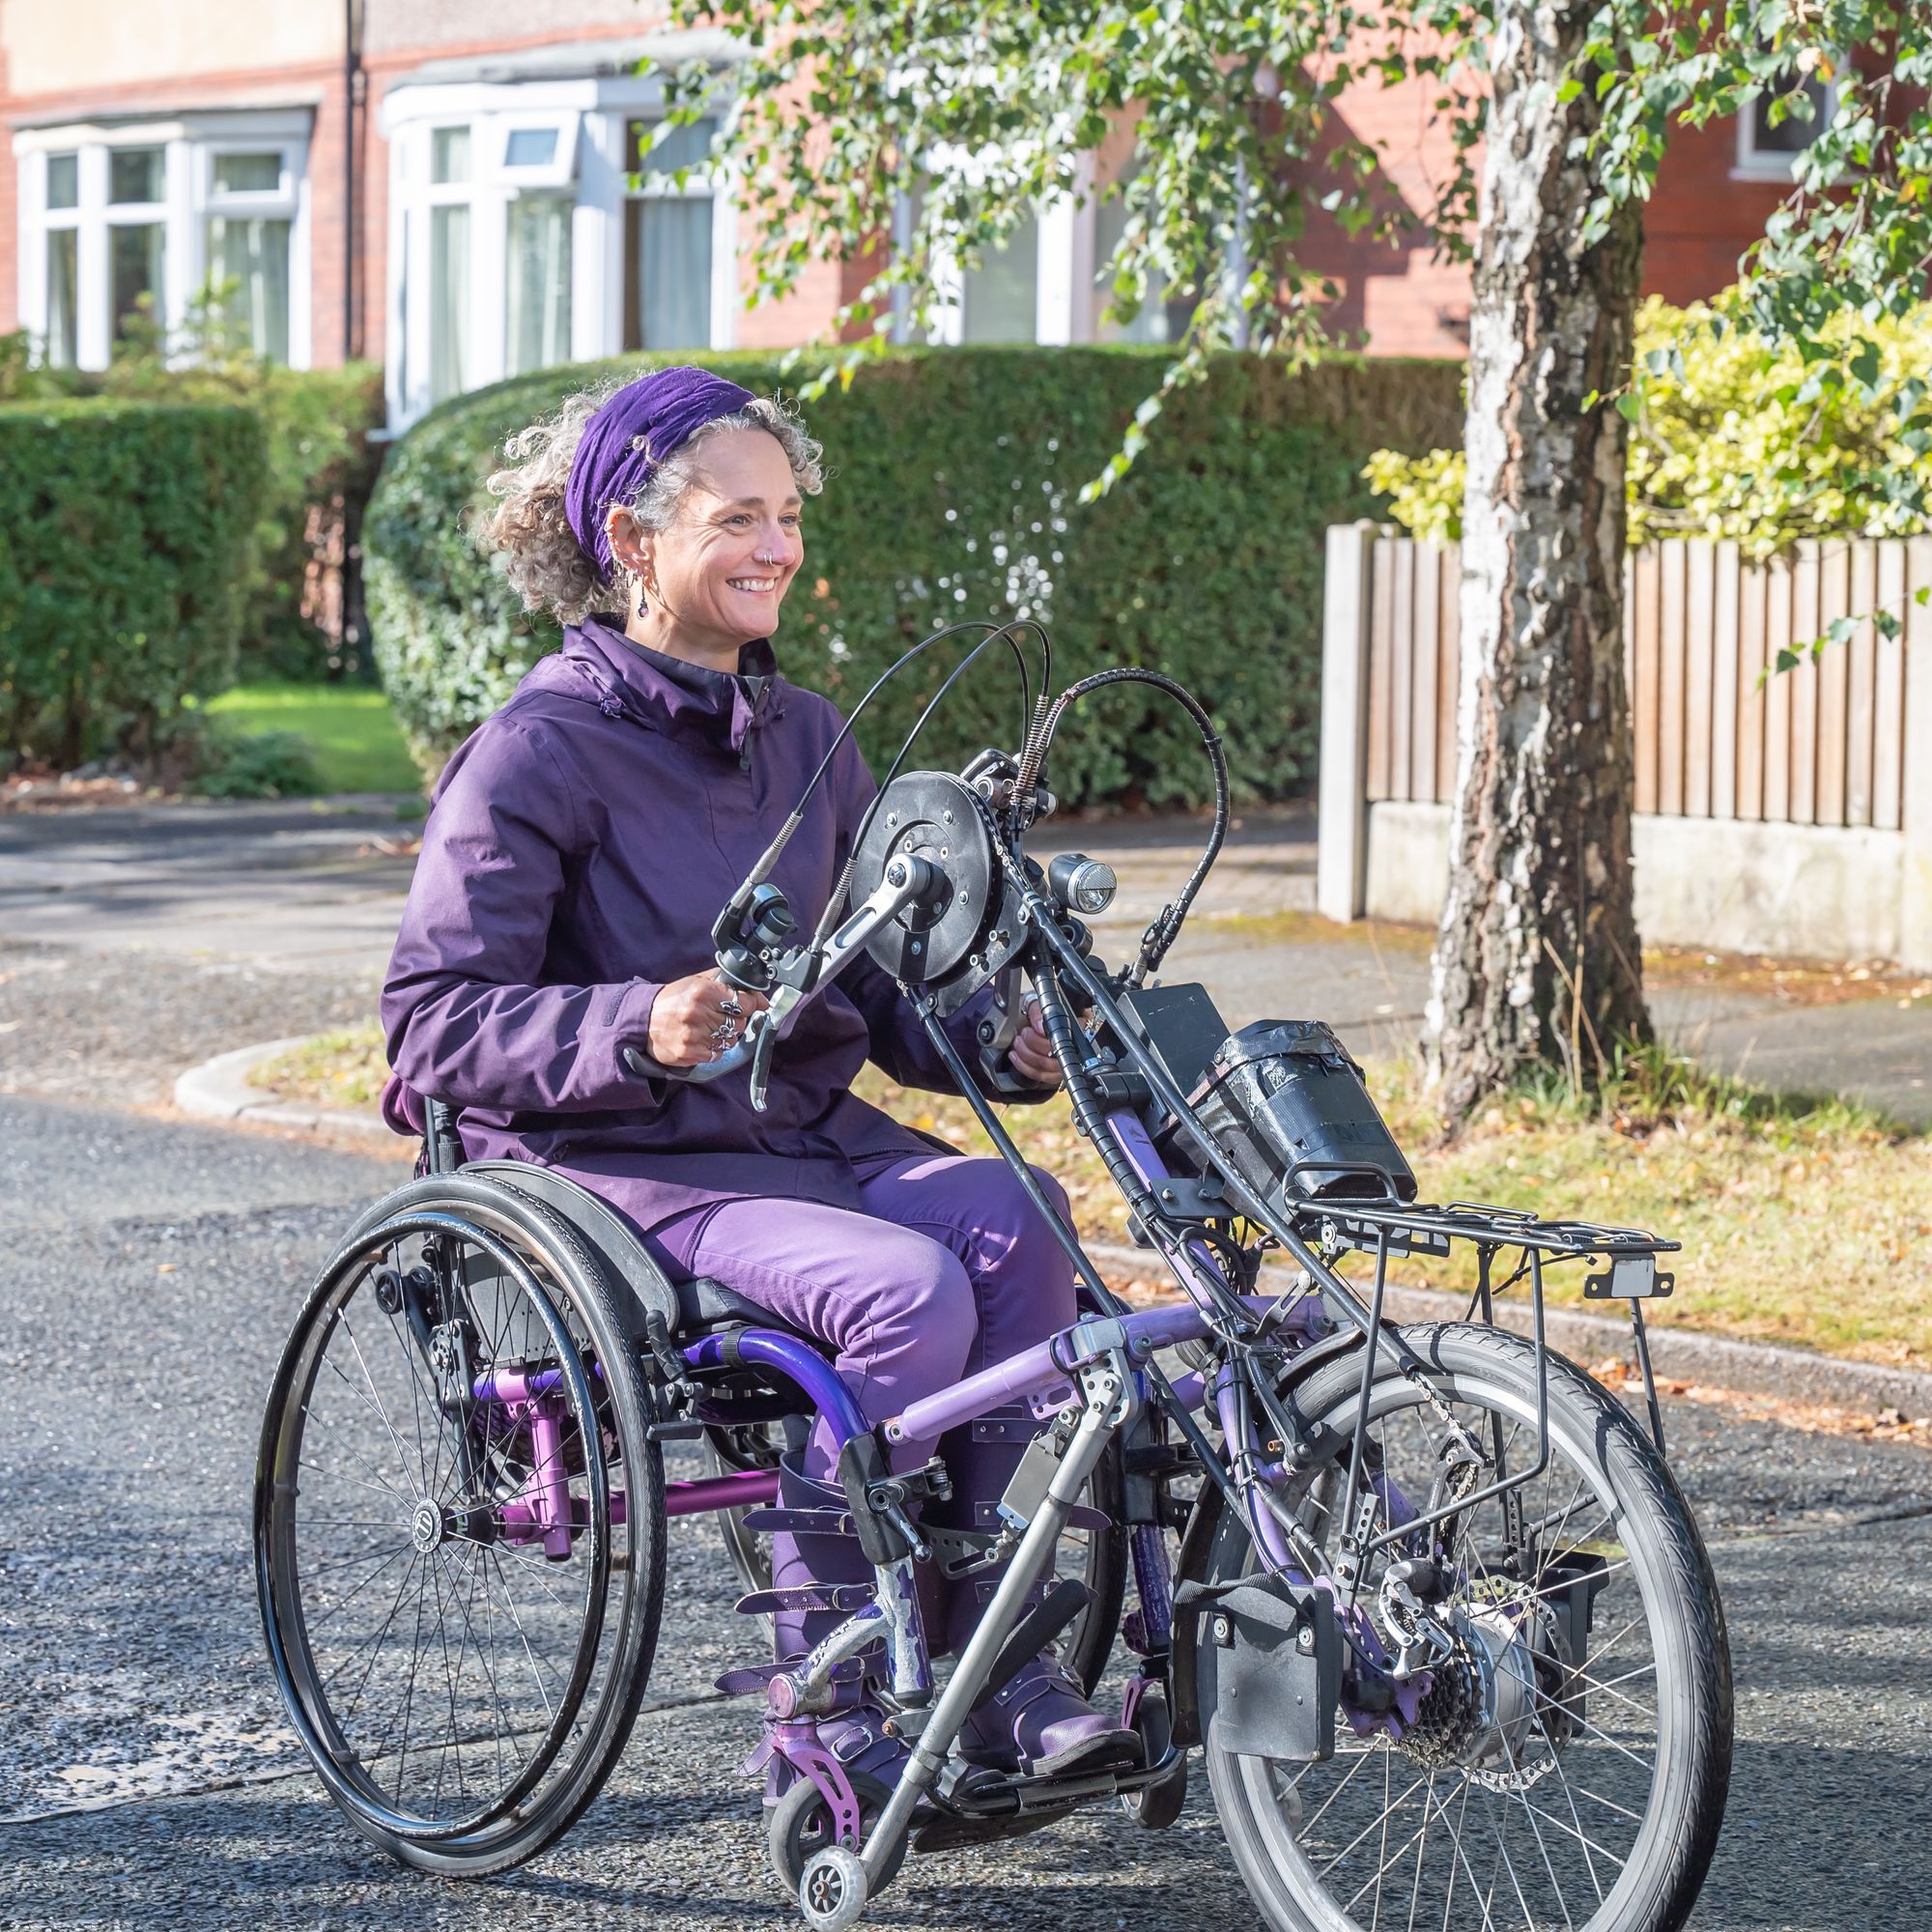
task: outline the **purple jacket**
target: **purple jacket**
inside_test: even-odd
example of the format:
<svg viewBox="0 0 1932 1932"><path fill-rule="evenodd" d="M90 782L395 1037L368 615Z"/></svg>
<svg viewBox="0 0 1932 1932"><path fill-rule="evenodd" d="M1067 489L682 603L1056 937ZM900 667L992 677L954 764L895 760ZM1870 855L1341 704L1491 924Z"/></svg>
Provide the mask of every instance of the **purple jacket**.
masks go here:
<svg viewBox="0 0 1932 1932"><path fill-rule="evenodd" d="M724 1199L770 1195L857 1206L853 1165L925 1151L933 1144L851 1094L850 1084L869 1057L901 1083L952 1092L954 1086L891 977L864 958L798 1009L778 1046L767 1112L752 1110L746 1070L707 1085L639 1077L623 1064L623 1046L648 1053L648 1020L659 986L712 965L711 922L794 806L843 722L833 703L778 676L768 643L746 646L742 679L639 648L604 619L591 618L526 674L509 701L471 734L439 781L380 1007L395 1079L384 1101L392 1124L420 1121L421 1094L452 1103L469 1158L519 1157L561 1170L592 1187L646 1231L686 1210ZM808 931L821 915L874 781L849 740L773 874ZM968 1054L981 1001L950 1019L948 1031Z"/></svg>

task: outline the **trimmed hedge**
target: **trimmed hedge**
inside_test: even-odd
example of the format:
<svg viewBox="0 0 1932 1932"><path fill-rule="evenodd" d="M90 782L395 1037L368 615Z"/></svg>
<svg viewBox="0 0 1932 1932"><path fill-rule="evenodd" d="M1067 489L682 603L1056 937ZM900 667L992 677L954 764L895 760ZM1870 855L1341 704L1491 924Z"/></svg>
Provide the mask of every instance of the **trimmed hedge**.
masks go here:
<svg viewBox="0 0 1932 1932"><path fill-rule="evenodd" d="M895 655L946 622L1031 610L1052 636L1055 689L1110 663L1158 667L1192 689L1223 724L1232 772L1243 797L1281 797L1306 787L1318 733L1323 528L1373 509L1360 469L1376 448L1428 449L1461 435L1461 364L1336 356L1295 372L1280 361L1237 354L1215 357L1207 381L1173 397L1132 471L1108 497L1082 507L1077 486L1099 471L1161 370L1162 349L974 348L902 351L806 410L830 469L825 492L806 505L806 564L789 594L777 640L787 674L849 706ZM581 386L674 357L543 371L444 404L392 449L364 521L366 582L378 668L419 756L432 767L510 693L526 668L557 641L553 628L523 613L469 533L505 439ZM1053 758L1053 787L1071 803L1196 804L1206 795L1207 769L1184 715L1151 692L1130 687L1096 696L1066 725ZM919 763L953 764L986 742L1012 744L1021 713L1009 656L977 664L920 740ZM958 659L941 647L900 675L868 712L860 735L877 769L895 752L926 697ZM762 393L781 386L775 355L706 355L705 364Z"/></svg>
<svg viewBox="0 0 1932 1932"><path fill-rule="evenodd" d="M266 472L263 432L250 412L232 406L68 399L0 405L0 764L27 757L71 766L109 743L147 748L187 696L211 696L232 682L255 511Z"/></svg>

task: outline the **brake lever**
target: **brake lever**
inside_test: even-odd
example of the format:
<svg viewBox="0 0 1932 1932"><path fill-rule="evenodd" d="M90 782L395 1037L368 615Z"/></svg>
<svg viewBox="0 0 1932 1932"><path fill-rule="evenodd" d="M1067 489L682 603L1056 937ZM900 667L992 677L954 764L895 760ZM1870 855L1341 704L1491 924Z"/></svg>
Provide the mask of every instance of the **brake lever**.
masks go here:
<svg viewBox="0 0 1932 1932"><path fill-rule="evenodd" d="M947 883L936 866L917 857L904 855L890 860L878 887L824 941L794 952L779 970L770 1004L753 1018L765 1021L754 1041L749 1025L745 1038L752 1048L751 1100L755 1111L765 1111L778 1033L792 1010L837 977L882 928L918 901L932 895Z"/></svg>

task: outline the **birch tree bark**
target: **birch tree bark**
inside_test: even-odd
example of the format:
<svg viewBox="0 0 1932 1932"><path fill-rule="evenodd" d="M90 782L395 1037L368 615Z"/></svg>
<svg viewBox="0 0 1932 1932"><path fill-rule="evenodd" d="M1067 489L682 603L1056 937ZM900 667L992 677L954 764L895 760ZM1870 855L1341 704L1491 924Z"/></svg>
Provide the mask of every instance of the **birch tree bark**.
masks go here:
<svg viewBox="0 0 1932 1932"><path fill-rule="evenodd" d="M1590 400L1617 390L1629 364L1640 249L1639 210L1631 203L1593 247L1581 244L1585 213L1598 190L1584 144L1599 113L1592 85L1563 103L1558 87L1584 41L1591 0L1499 0L1493 42L1471 317L1458 712L1458 794L1452 819L1450 888L1435 951L1429 1016L1435 1064L1451 1123L1530 1063L1554 1061L1591 1083L1616 1037L1649 1036L1632 898L1633 764L1623 643L1626 423L1614 406Z"/></svg>

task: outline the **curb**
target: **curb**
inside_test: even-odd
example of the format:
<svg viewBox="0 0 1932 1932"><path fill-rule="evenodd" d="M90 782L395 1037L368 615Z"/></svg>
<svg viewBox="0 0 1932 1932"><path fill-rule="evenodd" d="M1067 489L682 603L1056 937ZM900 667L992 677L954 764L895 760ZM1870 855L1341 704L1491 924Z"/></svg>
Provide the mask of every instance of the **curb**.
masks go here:
<svg viewBox="0 0 1932 1932"><path fill-rule="evenodd" d="M306 1043L309 1035L259 1043L220 1054L180 1074L173 1087L174 1103L187 1114L208 1120L270 1124L305 1131L327 1130L392 1141L395 1137L377 1110L327 1107L314 1103L275 1099L248 1082L248 1071L264 1061Z"/></svg>
<svg viewBox="0 0 1932 1932"><path fill-rule="evenodd" d="M1894 1407L1909 1418L1932 1417L1932 1373L1822 1355L1796 1348L1696 1333L1651 1320L1645 1327L1654 1372L1660 1381L1676 1380L1822 1404L1864 1413ZM1630 1321L1546 1305L1546 1337L1549 1346L1586 1365L1612 1356L1635 1366ZM1386 1294L1387 1312L1398 1321L1462 1321L1468 1303L1462 1295L1390 1285ZM1147 1274L1158 1258L1136 1247L1091 1244L1086 1251L1097 1263ZM1526 1302L1506 1298L1496 1303L1496 1324L1528 1334L1532 1321ZM1265 1272L1287 1274L1278 1264Z"/></svg>

